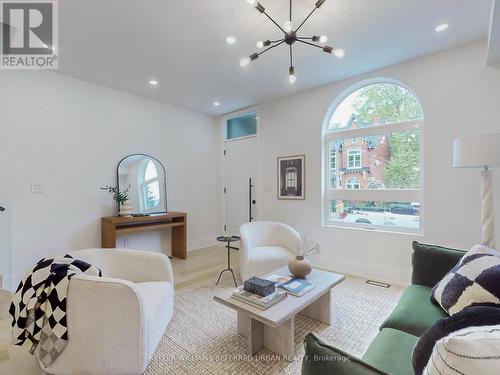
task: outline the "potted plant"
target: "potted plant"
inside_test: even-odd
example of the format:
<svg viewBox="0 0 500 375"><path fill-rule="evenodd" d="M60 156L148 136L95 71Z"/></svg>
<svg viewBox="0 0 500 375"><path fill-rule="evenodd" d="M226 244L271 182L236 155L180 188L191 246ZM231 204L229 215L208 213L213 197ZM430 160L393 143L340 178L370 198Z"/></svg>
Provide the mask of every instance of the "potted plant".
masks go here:
<svg viewBox="0 0 500 375"><path fill-rule="evenodd" d="M101 187L101 190L104 190L112 194L113 198L117 203L119 208L119 215L126 217L131 217L132 211L132 207L127 203L128 199L128 195L130 187L130 185L122 191L119 190L118 187L114 187L106 185L105 187Z"/></svg>

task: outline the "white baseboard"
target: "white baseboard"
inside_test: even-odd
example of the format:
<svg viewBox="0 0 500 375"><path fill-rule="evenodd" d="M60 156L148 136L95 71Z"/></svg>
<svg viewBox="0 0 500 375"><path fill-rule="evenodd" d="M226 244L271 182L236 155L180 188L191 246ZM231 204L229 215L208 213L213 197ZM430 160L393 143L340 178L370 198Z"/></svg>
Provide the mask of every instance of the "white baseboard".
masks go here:
<svg viewBox="0 0 500 375"><path fill-rule="evenodd" d="M340 258L336 258L328 262L330 264L325 264L324 260L321 264L316 265L313 258L313 264L319 268L322 269L343 274L350 275L366 279L370 279L396 285L405 286L409 285L409 274L403 270L396 270L396 269L364 264Z"/></svg>
<svg viewBox="0 0 500 375"><path fill-rule="evenodd" d="M216 240L217 235L207 237L203 238L194 240L189 240L188 243L188 252L197 250L208 247L216 246L220 243Z"/></svg>

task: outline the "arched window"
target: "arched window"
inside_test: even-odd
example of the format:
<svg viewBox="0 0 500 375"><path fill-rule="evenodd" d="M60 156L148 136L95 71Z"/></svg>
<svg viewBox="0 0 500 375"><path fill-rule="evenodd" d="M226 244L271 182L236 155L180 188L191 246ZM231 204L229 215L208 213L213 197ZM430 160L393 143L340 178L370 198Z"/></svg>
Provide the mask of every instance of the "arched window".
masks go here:
<svg viewBox="0 0 500 375"><path fill-rule="evenodd" d="M148 160L144 167L142 176L140 176L141 180L140 182L142 199L144 207L144 212L154 212L156 208L160 205L160 182L157 168L155 164L152 160Z"/></svg>
<svg viewBox="0 0 500 375"><path fill-rule="evenodd" d="M350 178L347 180L346 187L348 189L360 189L360 180L357 178Z"/></svg>
<svg viewBox="0 0 500 375"><path fill-rule="evenodd" d="M324 155L323 222L327 225L365 227L373 229L387 229L408 232L421 232L421 218L423 214L423 165L421 152L422 148L423 110L415 94L401 84L393 82L362 83L344 93L333 103L325 120L323 131Z"/></svg>

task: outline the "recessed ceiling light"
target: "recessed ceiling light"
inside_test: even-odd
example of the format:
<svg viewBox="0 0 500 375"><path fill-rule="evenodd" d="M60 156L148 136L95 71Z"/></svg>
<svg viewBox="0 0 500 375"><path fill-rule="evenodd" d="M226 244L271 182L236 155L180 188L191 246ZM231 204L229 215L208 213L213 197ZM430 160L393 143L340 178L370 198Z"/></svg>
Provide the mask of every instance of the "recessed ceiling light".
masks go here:
<svg viewBox="0 0 500 375"><path fill-rule="evenodd" d="M335 56L339 58L341 58L345 56L345 51L342 49L335 49L334 52Z"/></svg>
<svg viewBox="0 0 500 375"><path fill-rule="evenodd" d="M228 36L226 39L226 43L229 44L235 44L236 42L236 38L233 36Z"/></svg>
<svg viewBox="0 0 500 375"><path fill-rule="evenodd" d="M220 102L218 101L216 101L212 104L216 107L220 106Z"/></svg>
<svg viewBox="0 0 500 375"><path fill-rule="evenodd" d="M240 60L240 66L243 67L247 66L250 62L251 61L250 58L244 58Z"/></svg>
<svg viewBox="0 0 500 375"><path fill-rule="evenodd" d="M435 29L436 32L441 32L445 30L449 27L449 25L445 23L445 24L438 25Z"/></svg>
<svg viewBox="0 0 500 375"><path fill-rule="evenodd" d="M158 81L153 79L149 81L149 84L152 86L156 86L158 85Z"/></svg>

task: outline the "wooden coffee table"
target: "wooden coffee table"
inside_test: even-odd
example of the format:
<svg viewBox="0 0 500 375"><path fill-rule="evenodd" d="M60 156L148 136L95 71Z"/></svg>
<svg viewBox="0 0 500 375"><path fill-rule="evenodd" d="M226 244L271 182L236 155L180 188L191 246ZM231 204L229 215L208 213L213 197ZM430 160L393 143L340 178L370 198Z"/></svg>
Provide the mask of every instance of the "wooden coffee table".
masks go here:
<svg viewBox="0 0 500 375"><path fill-rule="evenodd" d="M345 276L331 272L314 269L306 279L315 285L314 289L299 298L289 294L284 300L265 310L261 310L246 303L231 297L232 290L227 290L215 296L214 300L237 311L237 317L238 333L248 338L247 353L253 355L264 347L275 353L291 360L294 353L294 316L300 314L330 325L331 321L331 310L332 306L331 295L332 288L344 280ZM287 266L268 274L290 275Z"/></svg>

